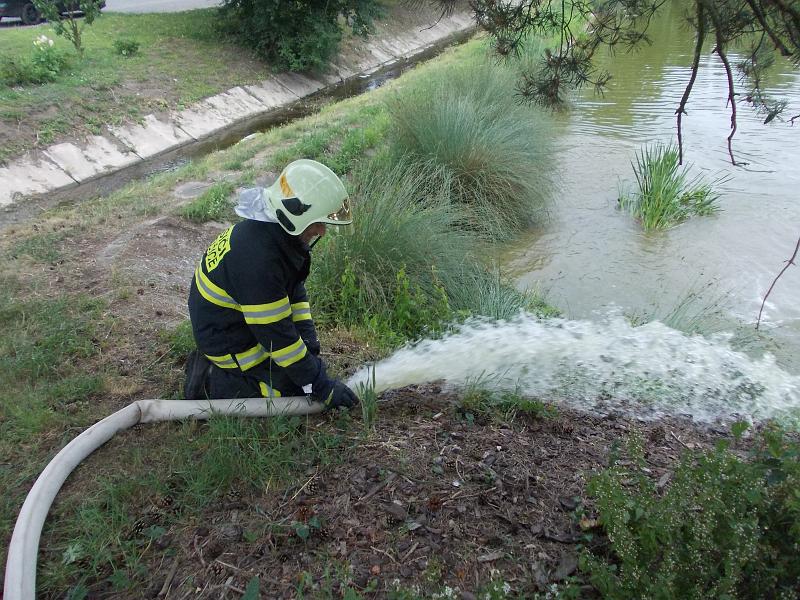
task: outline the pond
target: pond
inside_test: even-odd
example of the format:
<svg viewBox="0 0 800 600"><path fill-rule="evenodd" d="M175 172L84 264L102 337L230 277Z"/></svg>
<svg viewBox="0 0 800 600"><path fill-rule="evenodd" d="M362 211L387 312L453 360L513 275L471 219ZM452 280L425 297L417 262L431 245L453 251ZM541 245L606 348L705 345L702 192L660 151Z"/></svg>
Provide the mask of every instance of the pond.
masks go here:
<svg viewBox="0 0 800 600"><path fill-rule="evenodd" d="M725 72L717 56L708 47L683 122L685 161L709 179L726 178L719 186L721 211L715 216L696 218L666 231L644 233L632 217L616 208L620 187L634 180L631 164L636 152L649 143L676 141L675 111L688 79L694 37L675 5L651 26L652 45L633 53L620 52L603 60L613 77L604 96L582 90L569 111L558 116L557 162L559 187L545 222L521 237L500 257L503 266L523 288L537 287L570 318L593 318L612 309L627 315L664 317L692 296L690 311L723 314L726 328L752 331L764 293L793 250L800 234L800 152L800 126L776 120L766 126L739 96L738 131L734 139L734 153L741 166L731 166L726 141L730 125ZM764 311L760 346L775 354L780 364L796 374L800 368L800 268L790 268L777 284ZM786 118L800 111L800 75L788 64L778 67L769 84L770 91L789 100ZM741 57L730 55L732 65Z"/></svg>

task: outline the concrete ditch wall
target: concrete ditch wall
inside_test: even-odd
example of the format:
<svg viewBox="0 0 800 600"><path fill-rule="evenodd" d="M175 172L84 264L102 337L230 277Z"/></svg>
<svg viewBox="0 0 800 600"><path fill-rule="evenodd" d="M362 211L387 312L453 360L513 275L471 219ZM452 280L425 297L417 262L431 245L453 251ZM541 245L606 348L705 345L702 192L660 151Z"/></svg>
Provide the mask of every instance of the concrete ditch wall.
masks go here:
<svg viewBox="0 0 800 600"><path fill-rule="evenodd" d="M397 62L411 59L425 52L438 42L473 29L475 25L470 14L462 12L443 17L430 27L414 29L391 39L372 38L366 41L360 58L334 63L330 72L318 78L296 73L280 73L255 85L239 86L203 100L183 110L170 112L167 116L148 115L139 123L108 127L108 133L89 137L82 141L59 143L42 150L30 152L0 168L0 207L9 212L40 196L65 190L117 172L142 162L210 137L249 119L278 110L312 94L340 84L354 77L366 77Z"/></svg>

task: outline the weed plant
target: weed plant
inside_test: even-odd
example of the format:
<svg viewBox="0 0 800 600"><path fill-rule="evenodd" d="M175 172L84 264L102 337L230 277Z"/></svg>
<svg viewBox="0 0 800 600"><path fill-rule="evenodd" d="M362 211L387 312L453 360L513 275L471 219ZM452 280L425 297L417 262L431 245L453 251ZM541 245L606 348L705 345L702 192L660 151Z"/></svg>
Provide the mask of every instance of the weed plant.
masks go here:
<svg viewBox="0 0 800 600"><path fill-rule="evenodd" d="M717 202L719 197L710 184L706 183L700 175L690 177L687 168L680 167L678 149L672 145L658 145L641 150L636 156L636 162L632 165L636 181L636 190L629 194L622 193L618 200L619 206L639 220L645 230L665 229L676 225L693 216L705 216L713 214L719 210Z"/></svg>
<svg viewBox="0 0 800 600"><path fill-rule="evenodd" d="M218 182L213 185L200 196L181 209L181 216L191 221L198 223L202 223L210 221L218 221L233 218L232 204L229 200L235 189L234 183L228 182Z"/></svg>
<svg viewBox="0 0 800 600"><path fill-rule="evenodd" d="M551 187L550 174L554 159L550 149L549 119L533 107L520 105L514 91L515 73L510 69L484 62L474 66L452 69L423 80L404 90L390 104L395 152L410 159L404 163L414 173L426 172L428 176L440 181L447 191L459 214L458 225L462 228L494 240L506 239L529 224L544 209Z"/></svg>
<svg viewBox="0 0 800 600"><path fill-rule="evenodd" d="M800 443L777 430L767 429L757 437L755 449L746 461L731 450L727 441L720 441L714 450L686 453L670 485L664 493L640 469L645 465L641 445L634 440L628 451L633 461L617 463L591 480L588 490L596 502L600 522L608 538L608 555L583 552L580 566L604 598L683 598L687 599L724 598L760 599L765 598L799 598L797 584L800 579L800 471ZM733 427L737 439L746 427L739 423Z"/></svg>

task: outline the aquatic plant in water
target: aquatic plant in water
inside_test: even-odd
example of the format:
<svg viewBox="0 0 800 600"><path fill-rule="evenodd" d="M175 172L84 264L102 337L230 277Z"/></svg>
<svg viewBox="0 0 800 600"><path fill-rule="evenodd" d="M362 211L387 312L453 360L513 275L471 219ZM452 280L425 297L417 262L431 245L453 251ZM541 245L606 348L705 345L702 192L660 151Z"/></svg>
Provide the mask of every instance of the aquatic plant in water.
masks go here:
<svg viewBox="0 0 800 600"><path fill-rule="evenodd" d="M672 145L659 144L653 147L642 149L636 156L636 163L632 163L637 189L631 193L621 193L618 201L620 208L626 210L640 221L645 230L662 229L674 226L693 216L706 216L719 211L718 201L719 196L710 185L699 175L689 176L689 169L680 165L678 149Z"/></svg>

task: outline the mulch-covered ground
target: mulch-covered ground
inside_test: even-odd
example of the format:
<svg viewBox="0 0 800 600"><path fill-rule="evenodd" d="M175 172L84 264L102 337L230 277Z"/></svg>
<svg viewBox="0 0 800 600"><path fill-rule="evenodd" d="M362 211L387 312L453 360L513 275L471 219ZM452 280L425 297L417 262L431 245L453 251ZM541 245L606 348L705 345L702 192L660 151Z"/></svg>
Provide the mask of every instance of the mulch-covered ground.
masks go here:
<svg viewBox="0 0 800 600"><path fill-rule="evenodd" d="M354 587L365 597L383 598L398 585L431 593L450 587L455 597L470 598L495 575L524 598L576 572L578 541L593 524L591 503L583 505L580 519L574 509L581 506L587 476L608 465L609 450L623 444L630 434L638 431L645 446L649 475L664 486L683 449L709 446L724 433L680 419L645 423L618 416L597 417L563 409L548 417L518 416L509 424L487 419L466 419L459 413L456 397L434 385L408 388L383 394L374 437L352 450L335 466L310 470L303 484L254 496L232 493L188 527L172 529L155 541L151 586L141 591L144 597L195 598L239 598L253 577L258 575L264 598L297 598L301 573L306 573L305 597L342 597L342 584ZM318 427L336 427L334 419L322 420Z"/></svg>

